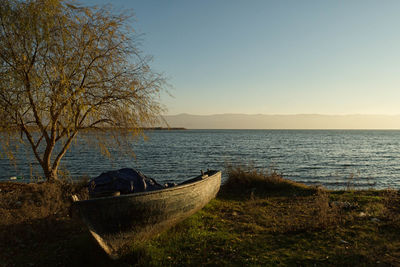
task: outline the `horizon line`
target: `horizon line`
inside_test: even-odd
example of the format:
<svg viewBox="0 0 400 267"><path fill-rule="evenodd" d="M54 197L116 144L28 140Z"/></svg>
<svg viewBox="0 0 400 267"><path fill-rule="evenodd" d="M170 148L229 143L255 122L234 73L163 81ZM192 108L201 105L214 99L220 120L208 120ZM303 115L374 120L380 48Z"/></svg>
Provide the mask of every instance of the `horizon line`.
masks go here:
<svg viewBox="0 0 400 267"><path fill-rule="evenodd" d="M161 115L164 116L177 116L181 115L200 116L206 116L227 115L240 115L255 116L259 115L266 116L305 116L303 115L311 116L309 115L318 116L400 116L400 113L394 114L387 114L369 113L371 114L365 113L358 113L338 114L334 114L312 113L296 113L286 114L272 113L268 114L264 113L224 113L202 114L180 113L176 113L178 114L171 114Z"/></svg>
<svg viewBox="0 0 400 267"><path fill-rule="evenodd" d="M398 128L377 129L371 128L362 128L358 129L342 128L333 128L325 129L321 128L321 129L317 128L313 129L301 128L280 128L282 129L274 128L185 128L181 130L206 130L204 131L211 130L251 130L258 131L258 130L262 131L266 130L273 131L400 131L400 127Z"/></svg>

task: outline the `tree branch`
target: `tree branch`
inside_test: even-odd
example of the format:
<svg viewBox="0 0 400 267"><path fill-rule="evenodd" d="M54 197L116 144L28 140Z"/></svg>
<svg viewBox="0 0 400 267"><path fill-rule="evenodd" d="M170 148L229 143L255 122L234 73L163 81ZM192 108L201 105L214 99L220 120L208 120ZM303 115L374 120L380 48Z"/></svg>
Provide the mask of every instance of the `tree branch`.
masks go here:
<svg viewBox="0 0 400 267"><path fill-rule="evenodd" d="M68 138L66 142L57 156L53 163L52 168L53 169L59 168L58 167L58 166L62 157L64 156L68 149L72 141L75 137L78 132L79 131L74 131L72 135Z"/></svg>
<svg viewBox="0 0 400 267"><path fill-rule="evenodd" d="M41 159L39 154L37 150L37 146L35 146L35 143L32 136L29 131L26 127L21 118L21 128L22 130L25 134L31 146L35 156L38 161L42 166L43 164L43 160Z"/></svg>

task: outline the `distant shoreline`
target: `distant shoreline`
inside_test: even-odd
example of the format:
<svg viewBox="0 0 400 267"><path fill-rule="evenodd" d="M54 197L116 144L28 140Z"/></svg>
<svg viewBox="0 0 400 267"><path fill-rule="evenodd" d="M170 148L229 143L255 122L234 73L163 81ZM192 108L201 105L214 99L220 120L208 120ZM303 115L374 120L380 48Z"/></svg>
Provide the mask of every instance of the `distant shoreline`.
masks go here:
<svg viewBox="0 0 400 267"><path fill-rule="evenodd" d="M187 130L187 128L181 127L170 127L172 128L164 127L146 127L144 128L139 128L142 130Z"/></svg>
<svg viewBox="0 0 400 267"><path fill-rule="evenodd" d="M177 114L179 115L171 115L163 116L168 125L172 127L184 127L190 129L263 129L267 130L278 129L298 130L296 129L309 130L332 130L344 129L353 130L383 130L396 130L400 129L400 115L328 115L310 114L288 115L268 115L258 114L254 115L242 114L226 114L204 115Z"/></svg>
<svg viewBox="0 0 400 267"><path fill-rule="evenodd" d="M169 130L187 130L187 128L181 127L141 127L139 128L127 128L127 130L132 130L137 129L135 130L149 131L156 130L156 131L160 130L164 131ZM126 130L126 128L120 128L120 129L116 127L115 128L109 127L102 127L104 128L83 129L79 131L83 132L92 131L111 130ZM37 127L29 126L28 129L32 131L39 131L39 128ZM10 131L14 132L18 132L21 130L20 129L16 127L10 130ZM0 131L1 132L7 132L3 130L4 131Z"/></svg>

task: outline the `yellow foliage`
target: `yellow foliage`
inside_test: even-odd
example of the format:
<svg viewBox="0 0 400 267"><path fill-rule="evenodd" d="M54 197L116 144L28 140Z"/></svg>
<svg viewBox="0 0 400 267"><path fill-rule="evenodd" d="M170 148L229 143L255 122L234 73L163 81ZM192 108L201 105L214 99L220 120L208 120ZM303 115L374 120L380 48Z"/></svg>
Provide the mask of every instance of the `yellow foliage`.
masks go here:
<svg viewBox="0 0 400 267"><path fill-rule="evenodd" d="M0 129L12 134L15 129L24 134L44 172L48 179L56 178L60 161L79 131L96 128L111 130L121 133L140 127L150 127L158 122L163 109L157 99L165 84L162 76L151 71L145 57L140 56L134 46L136 36L125 27L129 14L112 14L107 7L94 8L77 5L58 0L2 0L0 15L4 30L0 31ZM109 156L109 144L100 137L98 148ZM57 142L62 144L61 150L54 153L54 147ZM45 152L39 151L38 146L44 143ZM131 135L141 135L141 130L134 130ZM116 139L129 135L115 134Z"/></svg>

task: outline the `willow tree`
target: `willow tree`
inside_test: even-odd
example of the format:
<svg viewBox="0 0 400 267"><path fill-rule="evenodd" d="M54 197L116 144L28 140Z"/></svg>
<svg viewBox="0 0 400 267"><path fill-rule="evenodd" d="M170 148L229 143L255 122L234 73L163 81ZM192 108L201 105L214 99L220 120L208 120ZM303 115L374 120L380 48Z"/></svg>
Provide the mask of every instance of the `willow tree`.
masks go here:
<svg viewBox="0 0 400 267"><path fill-rule="evenodd" d="M137 47L137 36L129 26L131 16L113 13L108 7L85 7L60 0L0 0L0 130L11 135L18 133L18 138L31 148L48 181L58 180L57 173L61 160L78 134L84 130L93 128L110 129L138 134L140 127L153 125L158 122L162 107L159 102L159 93L164 87L164 79L149 68L149 58L142 56ZM5 145L5 137L1 141Z"/></svg>

